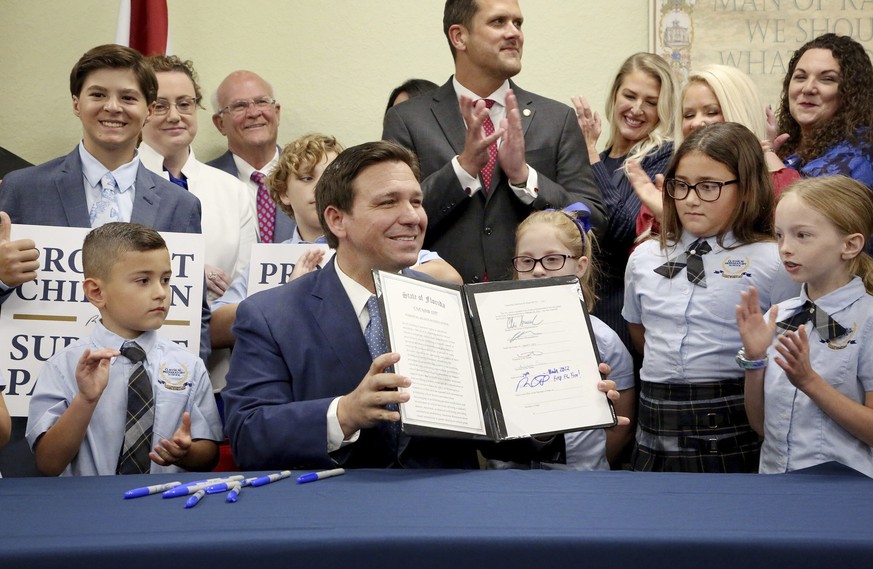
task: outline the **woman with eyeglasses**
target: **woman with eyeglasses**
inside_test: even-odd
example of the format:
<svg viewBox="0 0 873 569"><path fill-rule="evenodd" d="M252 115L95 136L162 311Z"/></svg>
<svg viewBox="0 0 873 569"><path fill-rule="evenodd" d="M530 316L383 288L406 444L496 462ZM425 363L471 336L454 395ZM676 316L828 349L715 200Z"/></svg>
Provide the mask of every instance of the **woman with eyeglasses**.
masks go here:
<svg viewBox="0 0 873 569"><path fill-rule="evenodd" d="M770 179L759 140L750 130L736 123L718 123L694 130L678 149L666 171L663 221L660 239L644 241L633 251L626 270L624 314L636 349L644 353L635 447L631 458L633 470L701 472L758 472L759 439L749 424L744 407L742 358L737 356L742 344L735 321L735 308L742 292L754 285L761 292L760 303L764 312L773 304L798 295L799 289L783 268L772 234L774 202Z"/></svg>
<svg viewBox="0 0 873 569"><path fill-rule="evenodd" d="M139 147L139 158L147 168L188 190L200 200L202 208L202 229L206 244L205 267L209 303L222 295L248 261L252 244L256 242L256 220L253 207L245 187L237 178L197 160L191 145L197 132L197 110L200 105L201 93L191 61L182 61L178 56L158 56L147 58L158 79L158 94L149 120L141 132L143 140Z"/></svg>
<svg viewBox="0 0 873 569"><path fill-rule="evenodd" d="M609 139L603 152L597 153L597 142L601 132L601 121L598 113L592 112L584 97L573 97L579 124L586 141L589 161L596 181L603 195L608 214L608 229L600 240L599 259L601 274L597 289L600 299L595 313L617 332L626 345L630 346L630 340L625 323L620 315L623 295L623 277L628 257L636 236L636 220L642 203L633 189L627 174L626 165L629 161L639 161L645 171L652 177L663 172L673 152L673 139L675 100L675 87L671 70L666 61L658 55L647 53L636 53L625 60L616 75L606 104L605 117L610 123Z"/></svg>

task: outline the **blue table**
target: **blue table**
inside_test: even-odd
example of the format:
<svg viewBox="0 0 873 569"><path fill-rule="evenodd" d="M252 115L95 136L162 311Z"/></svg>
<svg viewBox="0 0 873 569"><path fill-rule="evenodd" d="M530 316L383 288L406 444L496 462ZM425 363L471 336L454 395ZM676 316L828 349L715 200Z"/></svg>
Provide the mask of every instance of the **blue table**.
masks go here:
<svg viewBox="0 0 873 569"><path fill-rule="evenodd" d="M184 499L164 500L158 495L123 501L123 490L176 479L188 481L203 477L196 474L55 479L9 478L0 480L0 568L31 567L195 568L350 567L546 568L551 567L768 567L873 567L873 480L841 468L826 465L804 472L782 475L716 475L613 472L357 470L338 477L299 486L291 479L256 488L245 488L238 504L225 504L224 495L207 496L195 509L183 510Z"/></svg>

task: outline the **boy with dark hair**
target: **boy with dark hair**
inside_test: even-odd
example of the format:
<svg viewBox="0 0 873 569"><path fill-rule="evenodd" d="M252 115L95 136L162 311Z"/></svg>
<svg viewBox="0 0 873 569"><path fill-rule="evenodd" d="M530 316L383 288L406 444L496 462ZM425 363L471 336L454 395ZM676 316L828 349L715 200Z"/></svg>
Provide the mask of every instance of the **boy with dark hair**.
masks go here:
<svg viewBox="0 0 873 569"><path fill-rule="evenodd" d="M89 301L99 309L101 318L90 337L74 343L45 362L31 400L26 436L33 449L39 471L45 475L100 475L213 469L217 461L221 427L205 365L197 357L172 342L158 337L156 331L163 323L170 305L170 256L163 238L156 231L136 223L109 223L91 231L83 244L82 259L85 279L82 287Z"/></svg>

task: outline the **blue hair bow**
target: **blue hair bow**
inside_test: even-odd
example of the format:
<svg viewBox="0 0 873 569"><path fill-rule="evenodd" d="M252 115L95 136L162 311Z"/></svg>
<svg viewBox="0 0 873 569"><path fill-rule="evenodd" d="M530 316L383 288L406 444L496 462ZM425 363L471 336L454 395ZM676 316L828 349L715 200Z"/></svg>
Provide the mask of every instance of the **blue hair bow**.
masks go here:
<svg viewBox="0 0 873 569"><path fill-rule="evenodd" d="M560 211L572 221L577 226L584 242L587 232L591 230L592 226L591 219L591 212L588 206L580 202L576 202L569 205ZM552 208L545 211L557 211Z"/></svg>

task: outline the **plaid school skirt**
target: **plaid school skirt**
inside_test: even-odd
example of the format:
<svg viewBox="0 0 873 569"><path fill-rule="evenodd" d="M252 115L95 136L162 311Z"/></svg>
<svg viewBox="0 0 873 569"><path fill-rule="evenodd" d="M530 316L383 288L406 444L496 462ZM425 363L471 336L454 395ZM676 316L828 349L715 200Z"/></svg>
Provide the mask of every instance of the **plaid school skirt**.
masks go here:
<svg viewBox="0 0 873 569"><path fill-rule="evenodd" d="M659 384L642 382L640 395L636 441L631 460L632 469L638 471L659 471L728 473L758 472L760 445L759 436L751 429L744 408L744 381L740 379L696 384Z"/></svg>

